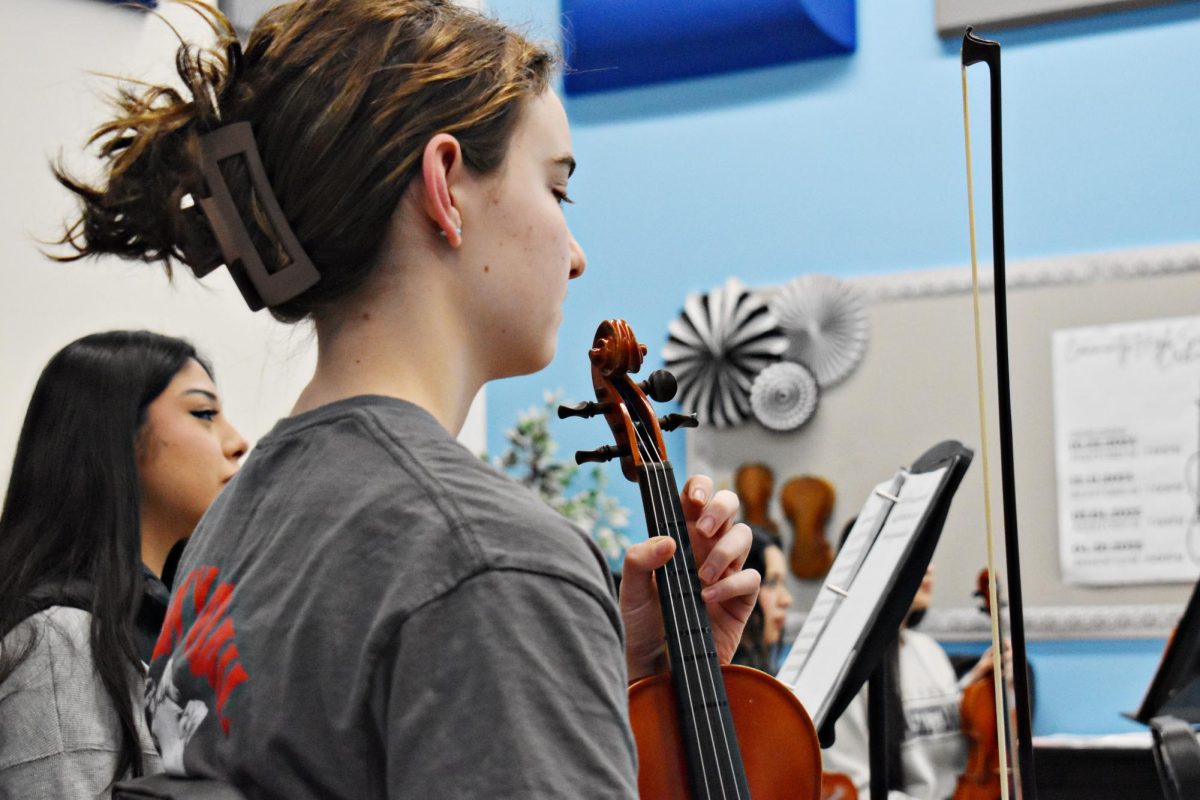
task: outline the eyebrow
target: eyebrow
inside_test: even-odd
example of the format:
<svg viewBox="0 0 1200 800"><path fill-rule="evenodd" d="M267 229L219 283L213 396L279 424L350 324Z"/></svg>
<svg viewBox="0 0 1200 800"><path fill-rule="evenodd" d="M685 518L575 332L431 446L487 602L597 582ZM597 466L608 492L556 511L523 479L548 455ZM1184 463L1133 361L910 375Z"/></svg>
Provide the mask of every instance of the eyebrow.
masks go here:
<svg viewBox="0 0 1200 800"><path fill-rule="evenodd" d="M204 389L196 388L185 390L184 395L197 394L204 396L214 403L218 401L217 396L213 393Z"/></svg>
<svg viewBox="0 0 1200 800"><path fill-rule="evenodd" d="M555 165L559 165L567 167L568 171L568 179L572 175L576 168L577 162L571 155L567 154L552 159L551 163Z"/></svg>

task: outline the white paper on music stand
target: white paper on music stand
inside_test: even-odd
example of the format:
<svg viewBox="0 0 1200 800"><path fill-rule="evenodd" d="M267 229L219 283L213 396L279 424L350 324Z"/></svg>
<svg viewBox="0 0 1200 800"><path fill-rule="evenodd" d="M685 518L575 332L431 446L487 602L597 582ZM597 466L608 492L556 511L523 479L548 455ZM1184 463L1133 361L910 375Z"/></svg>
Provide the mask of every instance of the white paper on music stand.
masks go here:
<svg viewBox="0 0 1200 800"><path fill-rule="evenodd" d="M887 496L896 496L903 481L903 476L899 474L890 480L876 486L858 515L850 532L841 546L812 607L806 616L804 624L777 676L785 684L792 685L799 677L815 643L821 635L834 612L857 575L864 559L869 552L890 511L893 502Z"/></svg>
<svg viewBox="0 0 1200 800"><path fill-rule="evenodd" d="M932 472L899 474L890 481L877 486L865 504L854 527L824 583L791 652L777 677L794 691L819 729L844 678L911 548L913 538L947 472L947 467ZM899 502L893 504L880 492L898 497Z"/></svg>

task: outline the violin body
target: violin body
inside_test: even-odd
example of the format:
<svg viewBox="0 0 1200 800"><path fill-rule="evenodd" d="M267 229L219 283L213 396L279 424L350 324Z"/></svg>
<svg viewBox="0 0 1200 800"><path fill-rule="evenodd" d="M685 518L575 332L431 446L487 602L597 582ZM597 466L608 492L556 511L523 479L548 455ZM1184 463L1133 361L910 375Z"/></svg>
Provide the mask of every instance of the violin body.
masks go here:
<svg viewBox="0 0 1200 800"><path fill-rule="evenodd" d="M823 774L816 730L809 716L792 692L768 674L746 667L726 664L721 669L752 798L759 799L820 800ZM684 741L670 675L664 672L635 682L629 689L629 710L639 758L638 795L646 800L694 800L690 792Z"/></svg>
<svg viewBox="0 0 1200 800"><path fill-rule="evenodd" d="M835 489L827 480L814 476L802 476L790 479L781 489L780 500L784 512L791 523L794 533L790 558L790 566L793 574L802 579L813 579L823 577L828 571L834 559L833 548L826 538L825 530L833 509L836 497Z"/></svg>
<svg viewBox="0 0 1200 800"><path fill-rule="evenodd" d="M989 675L974 682L965 688L960 705L961 730L968 743L968 756L966 766L957 783L953 800L1000 800L1001 796L999 763L999 736L994 679ZM981 599L981 612L991 614L988 570L984 567L977 576L975 596Z"/></svg>
<svg viewBox="0 0 1200 800"><path fill-rule="evenodd" d="M953 800L999 800L1001 796L994 684L990 676L976 681L965 689L961 703L961 717L962 731L969 744L967 764L957 783Z"/></svg>
<svg viewBox="0 0 1200 800"><path fill-rule="evenodd" d="M825 772L822 777L821 800L858 800L859 795L855 785L847 774L835 772Z"/></svg>

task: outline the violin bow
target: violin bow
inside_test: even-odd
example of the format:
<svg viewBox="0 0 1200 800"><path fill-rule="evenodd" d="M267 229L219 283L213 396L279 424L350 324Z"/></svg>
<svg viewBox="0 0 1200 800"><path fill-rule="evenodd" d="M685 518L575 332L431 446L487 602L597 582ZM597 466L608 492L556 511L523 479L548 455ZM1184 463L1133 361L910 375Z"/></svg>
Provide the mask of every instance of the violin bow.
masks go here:
<svg viewBox="0 0 1200 800"><path fill-rule="evenodd" d="M968 199L981 441L988 556L989 593L994 615L1000 614L995 575L989 476L976 241L973 198L968 101L967 67L980 62L988 64L990 81L991 164L995 322L1003 511L1011 645L1016 728L1017 757L1013 764L1014 783L1019 798L1036 798L1029 691L1023 615L1013 457L1011 398L1009 371L1003 206L1000 44L976 37L969 26L963 38L961 54ZM1002 698L1011 697L1002 681L1001 656L1003 652L996 616L993 616L993 655L998 719L1007 721ZM1009 762L1005 739L1002 735L999 744L1002 765ZM1001 779L1001 793L1004 800L1008 797L1008 779Z"/></svg>

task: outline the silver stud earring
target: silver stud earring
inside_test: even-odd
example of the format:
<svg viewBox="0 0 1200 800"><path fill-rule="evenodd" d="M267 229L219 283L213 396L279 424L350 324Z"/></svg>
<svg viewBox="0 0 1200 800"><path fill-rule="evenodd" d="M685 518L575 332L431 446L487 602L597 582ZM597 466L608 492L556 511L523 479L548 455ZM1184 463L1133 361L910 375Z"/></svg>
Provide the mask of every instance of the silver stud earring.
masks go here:
<svg viewBox="0 0 1200 800"><path fill-rule="evenodd" d="M462 236L463 230L462 226L455 227L456 235ZM438 235L444 238L447 238L447 232L444 230L439 230Z"/></svg>

